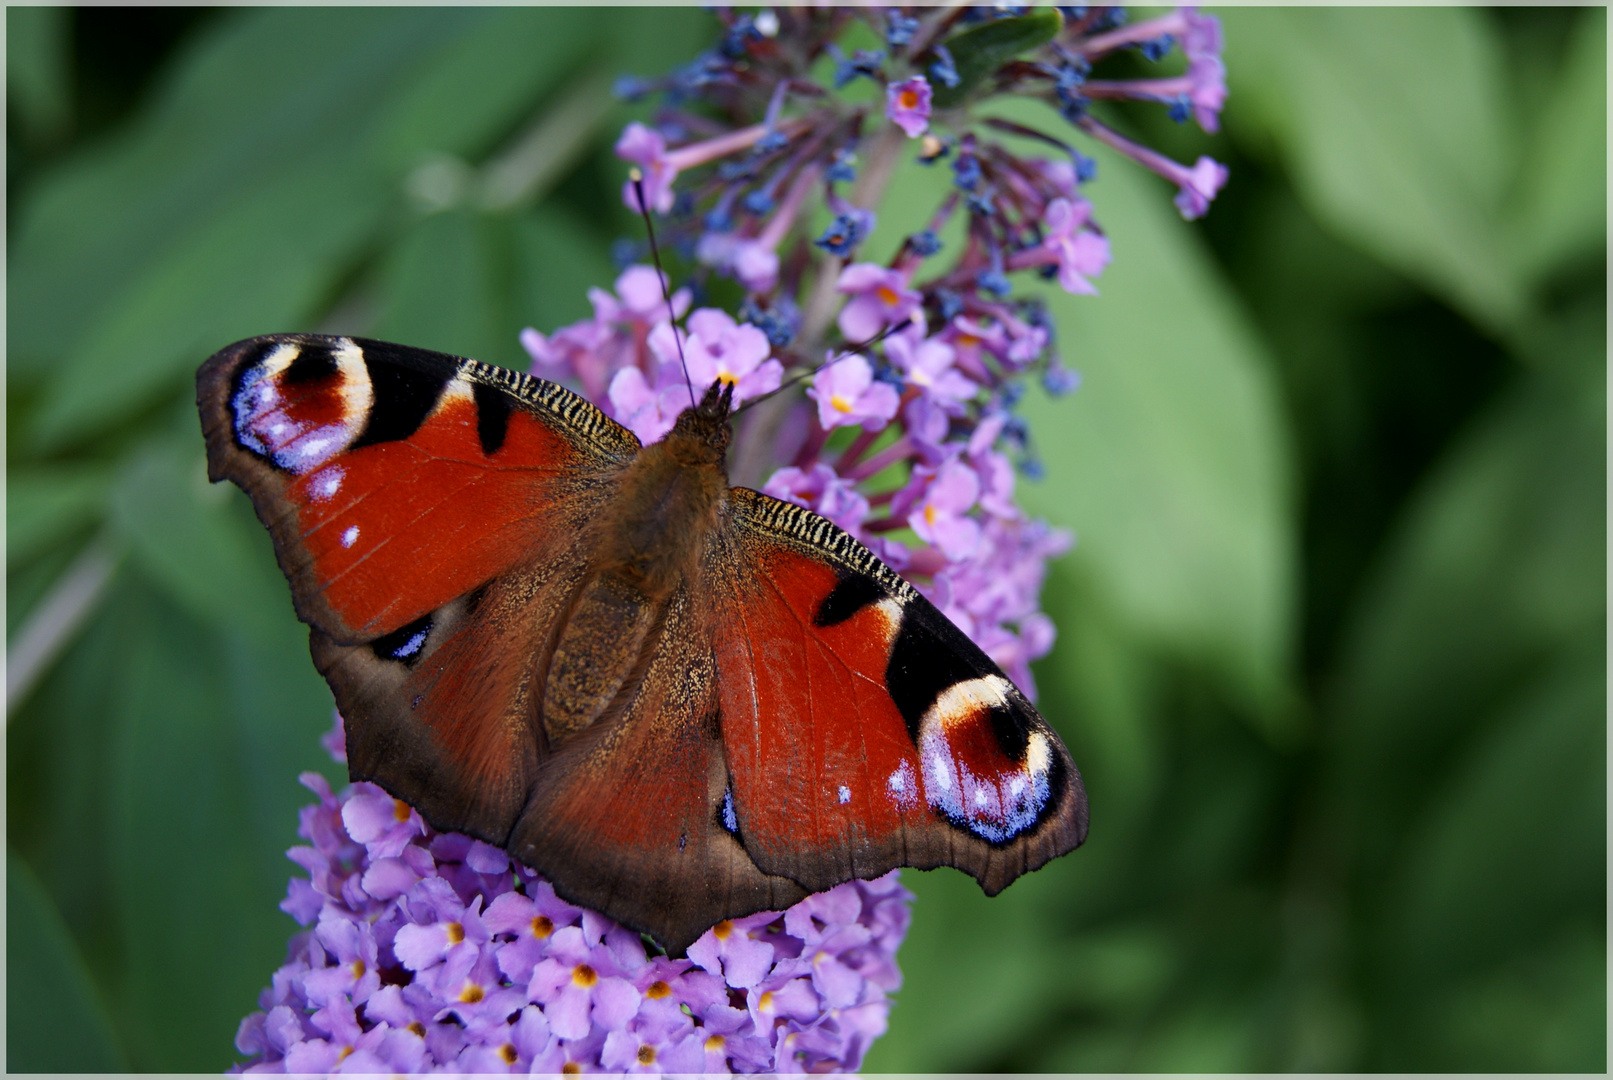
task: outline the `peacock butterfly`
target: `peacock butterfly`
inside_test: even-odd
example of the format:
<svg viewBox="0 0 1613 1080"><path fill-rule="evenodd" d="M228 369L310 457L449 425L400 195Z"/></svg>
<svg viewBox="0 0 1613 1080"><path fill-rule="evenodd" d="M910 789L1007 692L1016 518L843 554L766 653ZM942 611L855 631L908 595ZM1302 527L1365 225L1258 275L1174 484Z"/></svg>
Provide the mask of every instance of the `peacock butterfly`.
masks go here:
<svg viewBox="0 0 1613 1080"><path fill-rule="evenodd" d="M564 387L471 360L359 338L282 334L243 341L219 351L198 370L198 400L212 480L240 484L270 532L318 666L345 717L351 778L375 781L433 824L499 845L550 880L560 895L649 934L676 955L719 920L790 905L808 893L901 867L957 866L991 894L1084 841L1089 814L1080 776L1062 741L992 661L907 582L826 518L726 480L731 388L716 382L661 441L649 446Z"/></svg>

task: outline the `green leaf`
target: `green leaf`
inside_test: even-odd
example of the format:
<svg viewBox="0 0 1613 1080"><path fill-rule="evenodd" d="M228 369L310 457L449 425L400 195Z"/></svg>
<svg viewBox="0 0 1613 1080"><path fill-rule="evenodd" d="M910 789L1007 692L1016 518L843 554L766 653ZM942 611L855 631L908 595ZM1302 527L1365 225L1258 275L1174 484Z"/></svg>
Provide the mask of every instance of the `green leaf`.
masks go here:
<svg viewBox="0 0 1613 1080"><path fill-rule="evenodd" d="M491 362L508 362L516 349L516 328L500 327L497 300L507 292L507 273L497 264L492 229L501 219L486 220L470 210L454 210L420 220L390 254L383 271L382 310L373 332L377 337Z"/></svg>
<svg viewBox="0 0 1613 1080"><path fill-rule="evenodd" d="M514 306L522 326L531 326L547 334L566 324L591 316L588 287L611 289L617 274L610 260L606 242L557 209L543 207L514 221L512 232L515 259Z"/></svg>
<svg viewBox="0 0 1613 1080"><path fill-rule="evenodd" d="M1425 1060L1441 1062L1438 1067L1474 1072L1599 1073L1607 1067L1607 957L1604 919L1594 919L1559 933L1549 946L1514 959L1482 977L1462 984L1416 1016L1424 1024L1413 1045L1427 1051Z"/></svg>
<svg viewBox="0 0 1613 1080"><path fill-rule="evenodd" d="M1595 918L1605 911L1606 855L1606 649L1596 633L1581 653L1535 680L1493 717L1474 717L1482 727L1416 820L1381 900L1388 915L1379 970L1409 1004L1423 998L1430 986L1487 969L1516 951L1540 945L1565 920Z"/></svg>
<svg viewBox="0 0 1613 1080"><path fill-rule="evenodd" d="M8 337L11 371L41 372L63 361L104 321L102 311L139 287L138 282L202 222L223 215L252 190L267 191L288 175L327 171L350 158L389 104L395 86L406 85L474 12L289 9L231 12L176 58L172 76L154 91L149 109L106 142L79 154L37 185L17 216L8 280ZM231 258L248 263L258 252L236 251Z"/></svg>
<svg viewBox="0 0 1613 1080"><path fill-rule="evenodd" d="M121 1072L127 1069L107 1015L77 946L51 899L26 862L7 847L7 1067L10 1072Z"/></svg>
<svg viewBox="0 0 1613 1080"><path fill-rule="evenodd" d="M1605 438L1601 413L1543 378L1518 384L1460 441L1413 496L1345 635L1330 706L1343 740L1345 763L1371 792L1362 831L1389 843L1402 800L1420 798L1427 771L1513 681L1602 622L1605 605ZM1604 393L1599 384L1590 396L1593 402Z"/></svg>
<svg viewBox="0 0 1613 1080"><path fill-rule="evenodd" d="M9 7L6 12L7 87L8 102L25 128L36 138L49 139L62 135L71 122L69 10L64 7Z"/></svg>
<svg viewBox="0 0 1613 1080"><path fill-rule="evenodd" d="M262 641L283 632L291 617L287 587L275 567L268 536L244 507L245 497L231 485L208 483L200 440L179 442L165 439L152 442L131 457L112 497L112 518L120 533L129 541L133 556L153 581L160 583L176 603L195 617L219 628L240 628Z"/></svg>
<svg viewBox="0 0 1613 1080"><path fill-rule="evenodd" d="M283 956L293 923L276 909L291 869L281 853L295 840L296 777L261 772L315 752L309 728L321 718L283 709L288 697L272 685L284 649L265 656L262 685L272 692L257 719L238 711L231 682L231 635L187 617L152 591L134 593L124 616L135 622L125 640L114 694L106 704L113 723L109 816L104 825L110 850L106 879L117 895L116 927L123 965L110 1000L136 1070L218 1071L233 1059L232 1035ZM278 751L264 760L265 744Z"/></svg>
<svg viewBox="0 0 1613 1080"><path fill-rule="evenodd" d="M1046 480L1021 483L1017 492L1027 510L1075 530L1078 544L1066 559L1134 635L1218 673L1226 685L1275 732L1288 705L1294 632L1295 520L1286 459L1288 448L1269 358L1171 202L1166 186L1124 159L1100 153L1100 182L1091 189L1096 215L1110 241L1114 261L1097 281L1099 297L1070 296L1051 286L1040 289L1058 323L1059 349L1084 380L1078 393L1056 402L1039 393L1029 396L1024 411L1046 466Z"/></svg>
<svg viewBox="0 0 1613 1080"><path fill-rule="evenodd" d="M84 465L45 465L29 467L13 467L7 474L6 556L8 568L14 567L96 521L103 512L108 490L109 475L104 467Z"/></svg>
<svg viewBox="0 0 1613 1080"><path fill-rule="evenodd" d="M385 191L366 177L357 163L332 157L329 168L278 181L249 194L214 217L201 217L102 314L101 321L52 378L41 406L35 434L44 449L57 448L95 432L122 415L184 385L193 370L215 349L252 334L306 329L304 321L333 287L346 259L381 221Z"/></svg>
<svg viewBox="0 0 1613 1080"><path fill-rule="evenodd" d="M25 208L10 274L10 346L19 370L51 378L39 423L44 444L58 447L181 386L183 375L215 348L246 334L304 328L392 210L394 186L431 154L482 154L591 48L598 15L553 9L379 12L284 9L234 18L197 46L147 118L99 154L72 163Z"/></svg>
<svg viewBox="0 0 1613 1080"><path fill-rule="evenodd" d="M1224 11L1230 91L1229 129L1236 135L1262 129L1273 137L1303 199L1322 224L1418 281L1494 332L1518 325L1530 308L1523 281L1499 221L1519 155L1504 96L1505 69L1492 21L1482 12L1452 7L1415 8L1230 8Z"/></svg>
<svg viewBox="0 0 1613 1080"><path fill-rule="evenodd" d="M985 78L1003 64L1051 41L1063 27L1063 17L1056 8L1042 8L1023 15L991 20L954 35L943 43L953 57L960 81L954 88L936 81L933 88L933 101L937 107L946 108L959 104L978 88Z"/></svg>
<svg viewBox="0 0 1613 1080"><path fill-rule="evenodd" d="M1522 172L1515 224L1520 267L1532 276L1546 274L1564 262L1602 252L1606 243L1606 99L1607 95L1606 10L1586 7L1577 18L1565 62L1537 121L1530 126L1532 136Z"/></svg>

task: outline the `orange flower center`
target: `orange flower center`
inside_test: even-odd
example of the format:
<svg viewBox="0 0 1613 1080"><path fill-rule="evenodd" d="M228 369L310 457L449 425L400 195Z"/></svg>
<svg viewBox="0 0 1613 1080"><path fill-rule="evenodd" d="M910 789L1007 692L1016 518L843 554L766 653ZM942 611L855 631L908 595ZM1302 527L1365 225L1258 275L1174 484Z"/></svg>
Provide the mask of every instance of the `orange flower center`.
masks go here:
<svg viewBox="0 0 1613 1080"><path fill-rule="evenodd" d="M409 1022L406 1029L419 1037L424 1038L426 1034L426 1030L424 1026L419 1020Z"/></svg>
<svg viewBox="0 0 1613 1080"><path fill-rule="evenodd" d="M548 917L539 915L533 918L531 922L531 928L535 937L541 939L548 937L554 931L553 923Z"/></svg>
<svg viewBox="0 0 1613 1080"><path fill-rule="evenodd" d="M733 927L731 921L724 919L712 928L713 936L720 941L726 940L731 935ZM834 406L841 411L849 411L849 404L843 406L839 403L844 400L837 395L832 399Z"/></svg>
<svg viewBox="0 0 1613 1080"><path fill-rule="evenodd" d="M881 301L887 305L894 306L898 303L900 298L897 292L887 285L881 285L876 290L876 294Z"/></svg>
<svg viewBox="0 0 1613 1080"><path fill-rule="evenodd" d="M646 996L654 1000L658 1000L668 997L671 993L671 989L668 983L661 980L657 980L650 985L646 990Z"/></svg>
<svg viewBox="0 0 1613 1080"><path fill-rule="evenodd" d="M455 922L447 923L445 928L447 939L450 945L457 945L463 941L465 936L462 924Z"/></svg>
<svg viewBox="0 0 1613 1080"><path fill-rule="evenodd" d="M656 1052L654 1046L642 1045L637 1052L637 1059L640 1064L648 1066L654 1063L656 1059Z"/></svg>
<svg viewBox="0 0 1613 1080"><path fill-rule="evenodd" d="M590 988L598 982L597 972L590 966L586 964L579 964L574 969L572 978L575 985L584 988Z"/></svg>
<svg viewBox="0 0 1613 1080"><path fill-rule="evenodd" d="M410 813L410 807L404 801L395 799L394 802L394 817L397 822L404 822L408 820Z"/></svg>
<svg viewBox="0 0 1613 1080"><path fill-rule="evenodd" d="M919 96L916 90L910 89L903 89L898 96L898 101L901 108L906 109L913 109L918 107L919 101Z"/></svg>
<svg viewBox="0 0 1613 1080"><path fill-rule="evenodd" d="M484 996L482 988L474 982L467 981L457 997L462 1003L473 1004L480 1002Z"/></svg>
<svg viewBox="0 0 1613 1080"><path fill-rule="evenodd" d="M498 1052L501 1058L508 1064L514 1065L518 1058L518 1053L512 1044L506 1043L501 1046Z"/></svg>

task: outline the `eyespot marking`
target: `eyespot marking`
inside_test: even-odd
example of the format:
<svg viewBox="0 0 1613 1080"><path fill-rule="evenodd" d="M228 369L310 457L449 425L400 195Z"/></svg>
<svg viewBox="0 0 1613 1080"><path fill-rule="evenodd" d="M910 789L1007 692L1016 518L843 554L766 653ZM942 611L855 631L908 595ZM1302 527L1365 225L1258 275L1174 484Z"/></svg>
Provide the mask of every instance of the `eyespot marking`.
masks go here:
<svg viewBox="0 0 1613 1080"><path fill-rule="evenodd" d="M372 642L371 649L378 658L400 662L411 668L421 657L429 640L433 624L432 616L428 615ZM418 705L418 699L412 705Z"/></svg>
<svg viewBox="0 0 1613 1080"><path fill-rule="evenodd" d="M1057 760L1050 737L1004 677L993 675L955 683L940 694L921 722L919 740L927 797L932 809L957 825L994 844L1006 843L1035 827L1054 800Z"/></svg>

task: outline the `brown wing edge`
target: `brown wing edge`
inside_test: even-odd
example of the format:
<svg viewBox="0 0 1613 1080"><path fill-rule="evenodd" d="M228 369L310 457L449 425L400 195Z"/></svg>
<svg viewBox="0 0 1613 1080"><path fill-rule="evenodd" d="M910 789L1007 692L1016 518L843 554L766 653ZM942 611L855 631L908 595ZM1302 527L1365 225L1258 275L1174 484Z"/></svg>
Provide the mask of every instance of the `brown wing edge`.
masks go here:
<svg viewBox="0 0 1613 1080"><path fill-rule="evenodd" d="M1089 804L1080 773L1058 733L1015 686L1009 702L1029 729L1050 735L1057 757L1055 789L1052 808L1032 829L1003 844L994 844L935 815L935 831L926 837L907 830L883 851L859 854L856 876L873 879L900 865L925 870L951 865L973 876L988 896L998 894L1018 877L1078 848L1089 832ZM902 606L904 627L915 626L966 664L974 676L1005 674L984 652L908 582L852 536L823 517L794 504L745 488L730 489L730 524L741 541L747 533L783 545L845 573L864 575ZM843 879L833 871L818 875L800 861L789 867L770 864L765 852L749 852L764 873L787 873L810 891L823 891Z"/></svg>

